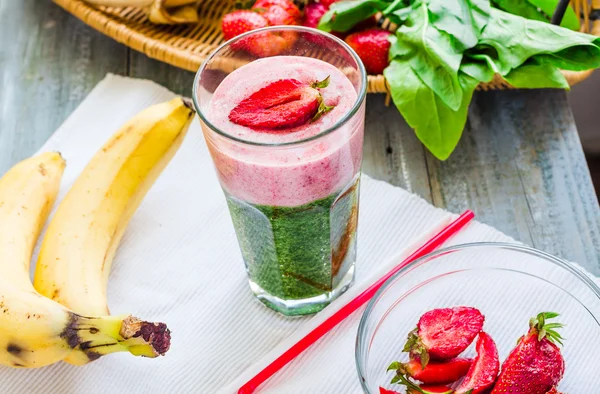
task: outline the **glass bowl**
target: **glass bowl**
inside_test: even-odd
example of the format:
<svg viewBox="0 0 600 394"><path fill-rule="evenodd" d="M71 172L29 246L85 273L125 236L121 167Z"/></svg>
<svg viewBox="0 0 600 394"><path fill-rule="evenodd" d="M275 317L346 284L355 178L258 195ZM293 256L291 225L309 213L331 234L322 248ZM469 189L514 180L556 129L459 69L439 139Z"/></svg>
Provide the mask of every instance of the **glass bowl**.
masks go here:
<svg viewBox="0 0 600 394"><path fill-rule="evenodd" d="M458 306L474 306L486 316L484 331L491 335L497 344L501 362L505 359L520 337L527 332L529 319L544 311L556 312L562 314L555 320L566 325L559 331L565 339L562 351L566 366L565 375L559 386L560 391L572 393L597 393L597 379L600 368L600 288L584 273L572 265L552 255L527 247L512 244L492 243L476 243L454 246L428 255L406 266L384 284L367 306L359 326L355 356L359 378L365 393L377 394L380 386L403 393L403 386L390 383L394 373L385 371L392 361L408 361L408 355L401 352L408 333L415 328L420 316L430 309ZM463 355L472 358L475 353L473 343Z"/></svg>

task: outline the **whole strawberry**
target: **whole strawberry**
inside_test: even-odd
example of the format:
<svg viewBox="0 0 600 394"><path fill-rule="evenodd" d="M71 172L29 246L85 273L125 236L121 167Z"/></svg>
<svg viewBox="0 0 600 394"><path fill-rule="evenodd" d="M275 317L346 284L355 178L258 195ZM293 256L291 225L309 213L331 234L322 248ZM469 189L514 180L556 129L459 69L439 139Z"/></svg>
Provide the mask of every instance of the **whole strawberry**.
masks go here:
<svg viewBox="0 0 600 394"><path fill-rule="evenodd" d="M323 5L328 8L334 3L335 3L341 0L319 0L319 3Z"/></svg>
<svg viewBox="0 0 600 394"><path fill-rule="evenodd" d="M294 32L286 32L287 34L279 34L275 32L263 32L242 39L231 46L236 49L242 49L258 57L266 57L278 55L292 47L297 37ZM225 40L231 39L241 34L260 28L266 27L270 25L268 20L258 12L249 10L238 10L223 16L222 21L222 29ZM267 15L273 18L277 17L277 10ZM287 14L283 14L287 17Z"/></svg>
<svg viewBox="0 0 600 394"><path fill-rule="evenodd" d="M328 11L328 7L320 3L310 3L305 7L304 12L304 20L302 24L304 26L313 28L317 28L317 27L322 16Z"/></svg>
<svg viewBox="0 0 600 394"><path fill-rule="evenodd" d="M435 309L425 313L420 319L416 329L410 332L403 351L410 353L412 359L419 359L424 368L430 360L448 360L456 357L468 347L482 330L485 318L477 308L467 307Z"/></svg>
<svg viewBox="0 0 600 394"><path fill-rule="evenodd" d="M259 9L263 9L268 11L271 7L275 6L280 7L291 17L294 22L288 24L299 24L302 20L302 13L294 3L290 0L257 0L252 8L256 10Z"/></svg>
<svg viewBox="0 0 600 394"><path fill-rule="evenodd" d="M277 5L273 5L264 11L263 10L257 12L266 19L270 26L291 25L299 25L298 20L287 12L283 7Z"/></svg>
<svg viewBox="0 0 600 394"><path fill-rule="evenodd" d="M354 49L364 64L366 69L369 74L381 74L385 68L389 65L389 51L391 44L388 38L392 33L382 29L375 28L352 34L345 38L346 43Z"/></svg>
<svg viewBox="0 0 600 394"><path fill-rule="evenodd" d="M548 320L558 317L558 314L550 312L539 313L536 318L531 319L529 332L525 336L521 337L517 345L511 352L503 364L500 374L491 394L501 394L505 393L518 394L545 394L554 389L563 377L565 365L561 352L556 343L562 344L560 334L555 330L563 326L558 323L547 323Z"/></svg>
<svg viewBox="0 0 600 394"><path fill-rule="evenodd" d="M225 40L229 40L237 36L252 30L269 26L268 21L261 15L255 12L248 10L238 10L223 16L221 26Z"/></svg>

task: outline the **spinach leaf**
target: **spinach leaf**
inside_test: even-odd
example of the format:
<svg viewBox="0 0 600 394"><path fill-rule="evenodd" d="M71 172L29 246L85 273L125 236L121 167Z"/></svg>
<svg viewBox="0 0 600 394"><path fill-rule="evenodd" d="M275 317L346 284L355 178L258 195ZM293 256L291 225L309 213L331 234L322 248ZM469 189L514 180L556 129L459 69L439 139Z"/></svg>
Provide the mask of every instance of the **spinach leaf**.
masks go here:
<svg viewBox="0 0 600 394"><path fill-rule="evenodd" d="M388 18L391 22L397 25L401 25L405 23L413 11L421 6L422 2L418 0L413 1L410 5L402 7L404 1L397 0L393 3L385 10L383 12L384 17Z"/></svg>
<svg viewBox="0 0 600 394"><path fill-rule="evenodd" d="M455 148L462 134L466 122L469 104L478 81L461 72L459 78L463 99L459 108L455 112L451 109L423 82L412 68L408 61L395 58L388 67L384 70L384 74L390 86L392 99L410 127L414 129L419 140L440 160L446 160Z"/></svg>
<svg viewBox="0 0 600 394"><path fill-rule="evenodd" d="M463 51L476 45L483 29L486 25L490 16L490 5L489 0L461 0L457 1L439 0L428 0L428 7L431 18L432 25L438 29L447 33L455 39L459 50Z"/></svg>
<svg viewBox="0 0 600 394"><path fill-rule="evenodd" d="M350 0L337 2L332 4L330 10L321 17L318 28L327 32L331 31L346 32L360 22L372 16L378 12L383 11L390 6L390 2L383 0Z"/></svg>
<svg viewBox="0 0 600 394"><path fill-rule="evenodd" d="M496 7L512 14L521 16L528 19L549 22L558 4L559 0L493 0L492 4ZM577 31L580 27L579 19L572 8L568 7L561 23L561 26Z"/></svg>
<svg viewBox="0 0 600 394"><path fill-rule="evenodd" d="M486 55L476 55L473 57L465 56L462 63L460 67L460 72L464 73L470 76L480 82L488 83L488 82L492 81L496 72L493 63Z"/></svg>
<svg viewBox="0 0 600 394"><path fill-rule="evenodd" d="M549 54L537 55L535 57L538 62L545 63L549 63L561 69L575 71L581 71L599 67L600 65L597 58L598 54L598 46L600 46L600 39L595 40L596 47L592 46L588 46L580 47L580 46L568 48L558 52Z"/></svg>
<svg viewBox="0 0 600 394"><path fill-rule="evenodd" d="M549 22L549 16L544 14L535 6L527 0L493 0L492 3L493 6L500 9L515 15L518 15L528 19L541 21L545 22Z"/></svg>
<svg viewBox="0 0 600 394"><path fill-rule="evenodd" d="M458 71L462 57L462 53L454 48L451 36L430 25L429 15L427 6L424 2L418 9L411 13L405 24L397 30L397 40L393 41L390 53L391 58L399 57L408 62L415 73L445 104L453 110L457 110L460 106L462 101L462 90L458 78Z"/></svg>
<svg viewBox="0 0 600 394"><path fill-rule="evenodd" d="M539 55L554 55L543 57L548 61L562 62L566 64L570 63L572 67L596 68L600 66L600 39L594 36L571 31L563 28L542 22L525 19L496 9L492 9L492 17L483 31L480 41L475 51L481 48L493 48L497 53L497 64L500 73L505 76L510 70L519 66L532 56ZM573 62L566 62L565 57L578 59Z"/></svg>
<svg viewBox="0 0 600 394"><path fill-rule="evenodd" d="M567 81L561 72L560 69L550 64L540 64L533 60L531 60L518 67L507 74L503 78L513 86L517 88L552 88L571 89Z"/></svg>

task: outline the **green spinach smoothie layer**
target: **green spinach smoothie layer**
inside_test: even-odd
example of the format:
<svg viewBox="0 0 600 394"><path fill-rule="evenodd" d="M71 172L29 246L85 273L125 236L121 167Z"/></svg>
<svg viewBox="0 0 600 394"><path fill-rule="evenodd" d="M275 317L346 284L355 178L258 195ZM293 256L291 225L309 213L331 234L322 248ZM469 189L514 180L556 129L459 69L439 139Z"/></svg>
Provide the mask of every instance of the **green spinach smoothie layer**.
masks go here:
<svg viewBox="0 0 600 394"><path fill-rule="evenodd" d="M275 297L286 300L303 299L318 296L332 291L355 261L356 245L356 229L358 213L358 180L343 191L301 206L289 207L258 205L250 204L226 193L229 209L249 275L250 280Z"/></svg>

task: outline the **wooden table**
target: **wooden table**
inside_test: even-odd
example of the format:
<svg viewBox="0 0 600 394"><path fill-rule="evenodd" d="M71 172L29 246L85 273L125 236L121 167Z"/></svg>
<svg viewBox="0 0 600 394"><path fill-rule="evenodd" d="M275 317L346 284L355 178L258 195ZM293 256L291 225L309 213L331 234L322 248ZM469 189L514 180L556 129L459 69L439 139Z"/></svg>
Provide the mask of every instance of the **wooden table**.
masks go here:
<svg viewBox="0 0 600 394"><path fill-rule="evenodd" d="M456 151L447 162L439 162L425 150L394 108L385 106L383 95L368 96L364 172L418 194L435 205L456 212L469 208L475 211L480 221L491 225L522 242L581 264L596 274L600 274L600 212L571 111L568 106L565 93L559 90L482 92L475 95L467 129ZM0 0L0 175L16 162L34 153L106 74L112 73L153 80L180 94L191 95L193 74L161 63L131 50L95 31L47 0Z"/></svg>

